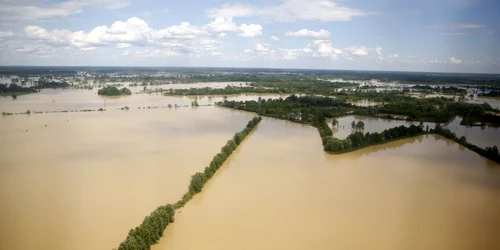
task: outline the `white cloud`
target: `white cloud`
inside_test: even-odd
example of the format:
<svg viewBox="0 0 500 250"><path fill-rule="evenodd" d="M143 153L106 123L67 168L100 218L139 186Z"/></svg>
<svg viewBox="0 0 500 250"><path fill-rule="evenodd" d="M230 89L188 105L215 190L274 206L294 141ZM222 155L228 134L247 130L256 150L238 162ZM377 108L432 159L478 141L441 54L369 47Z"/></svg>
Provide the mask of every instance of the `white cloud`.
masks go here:
<svg viewBox="0 0 500 250"><path fill-rule="evenodd" d="M336 48L334 48L331 41L329 40L315 40L309 47L313 52L313 56L329 57L333 59L337 59L337 56L342 54L343 53L340 49Z"/></svg>
<svg viewBox="0 0 500 250"><path fill-rule="evenodd" d="M92 51L96 49L96 47L84 47L86 48L82 48L79 50L86 51Z"/></svg>
<svg viewBox="0 0 500 250"><path fill-rule="evenodd" d="M239 29L232 19L233 18L216 18L214 21L206 25L205 27L208 31L218 33L237 32L241 31Z"/></svg>
<svg viewBox="0 0 500 250"><path fill-rule="evenodd" d="M454 57L450 57L449 62L453 64L459 64L463 61Z"/></svg>
<svg viewBox="0 0 500 250"><path fill-rule="evenodd" d="M262 34L262 26L257 24L243 24L239 26L239 29L243 32L238 34L240 35L238 36L247 37L254 37L261 36Z"/></svg>
<svg viewBox="0 0 500 250"><path fill-rule="evenodd" d="M53 55L56 51L56 50L50 47L42 45L38 45L26 44L27 45L22 45L18 47L13 51L18 54L16 57L22 55L30 57L49 57Z"/></svg>
<svg viewBox="0 0 500 250"><path fill-rule="evenodd" d="M477 24L469 23L462 23L462 24L444 25L445 26L439 25L431 26L428 28L437 29L478 29L483 28L486 26Z"/></svg>
<svg viewBox="0 0 500 250"><path fill-rule="evenodd" d="M271 36L270 39L274 41L279 41L280 39L279 38L275 36Z"/></svg>
<svg viewBox="0 0 500 250"><path fill-rule="evenodd" d="M14 36L14 33L11 31L0 31L0 43L2 43L10 39Z"/></svg>
<svg viewBox="0 0 500 250"><path fill-rule="evenodd" d="M287 60L294 60L298 58L300 56L306 53L310 53L311 51L311 49L307 48L304 48L300 49L281 49L282 59Z"/></svg>
<svg viewBox="0 0 500 250"><path fill-rule="evenodd" d="M96 45L101 45L122 43L135 44L147 44L150 42L153 30L149 28L147 23L139 18L133 17L124 22L118 21L112 24L111 27L103 26L98 26L88 33L81 31L72 32L68 30L61 30L55 29L50 31L38 26L27 26L24 28L24 32L27 38L40 41L53 46L59 46L63 47L67 46L80 48L87 47L92 47Z"/></svg>
<svg viewBox="0 0 500 250"><path fill-rule="evenodd" d="M380 47L378 47L374 50L376 51L378 55L382 55L382 53L383 49Z"/></svg>
<svg viewBox="0 0 500 250"><path fill-rule="evenodd" d="M123 48L127 48L131 46L131 44L127 43L118 43L116 46L116 48L122 49Z"/></svg>
<svg viewBox="0 0 500 250"><path fill-rule="evenodd" d="M181 55L177 52L171 50L165 49L155 49L150 55L154 57L173 57Z"/></svg>
<svg viewBox="0 0 500 250"><path fill-rule="evenodd" d="M311 31L306 29L302 29L300 30L295 32L289 31L285 33L285 36L299 37L303 37L315 39L328 39L331 37L331 33L329 31L322 29L318 31Z"/></svg>
<svg viewBox="0 0 500 250"><path fill-rule="evenodd" d="M249 5L242 4L238 3L233 3L231 4L227 3L220 6L222 7L208 9L206 12L209 17L214 18L226 18L241 17L245 17L253 15L254 11L253 7Z"/></svg>
<svg viewBox="0 0 500 250"><path fill-rule="evenodd" d="M351 47L346 49L349 50L353 55L360 56L364 56L368 55L368 49L364 47Z"/></svg>
<svg viewBox="0 0 500 250"><path fill-rule="evenodd" d="M20 47L18 48L14 51L24 53L28 53L36 51L36 48L34 47Z"/></svg>
<svg viewBox="0 0 500 250"><path fill-rule="evenodd" d="M397 54L393 54L388 56L390 58L397 58L400 56Z"/></svg>
<svg viewBox="0 0 500 250"><path fill-rule="evenodd" d="M462 36L471 35L470 33L458 32L444 32L440 33L441 35L450 36Z"/></svg>
<svg viewBox="0 0 500 250"><path fill-rule="evenodd" d="M267 44L257 44L255 48L256 51L261 52L265 52L269 51L269 45Z"/></svg>
<svg viewBox="0 0 500 250"><path fill-rule="evenodd" d="M217 18L212 22L202 27L194 26L187 22L157 30L150 28L148 24L143 20L133 16L126 21L116 21L109 27L105 25L95 27L91 32L62 30L55 29L50 31L38 26L25 26L24 31L25 37L32 40L36 40L45 44L56 47L70 47L79 48L86 51L96 49L93 47L112 46L119 48L127 48L132 45L141 46L154 46L171 49L189 51L187 50L196 51L193 44L210 37L222 37L229 32L235 33L243 37L256 37L262 35L262 26L257 24L243 24L238 27L231 18ZM5 36L10 35L6 32Z"/></svg>
<svg viewBox="0 0 500 250"><path fill-rule="evenodd" d="M445 61L435 60L431 60L426 63L433 64L446 64L449 62Z"/></svg>
<svg viewBox="0 0 500 250"><path fill-rule="evenodd" d="M10 3L4 2L0 4L0 19L23 20L30 20L45 19L57 17L64 17L83 12L84 8L91 7L99 7L107 9L119 9L127 6L132 2L125 0L71 0L73 1L68 1L50 5L45 4L42 6L34 5L30 3L17 3L13 1Z"/></svg>
<svg viewBox="0 0 500 250"><path fill-rule="evenodd" d="M355 17L369 15L369 13L356 9L345 6L337 1L329 0L282 0L280 4L276 5L271 5L259 8L236 3L230 4L225 4L218 8L212 8L206 11L209 17L236 17L259 16L265 18L282 22L307 21L348 21Z"/></svg>
<svg viewBox="0 0 500 250"><path fill-rule="evenodd" d="M188 22L184 22L179 25L170 26L164 29L158 30L157 31L153 30L151 32L151 38L154 39L164 40L167 39L193 39L201 35L207 34L202 29L192 25Z"/></svg>

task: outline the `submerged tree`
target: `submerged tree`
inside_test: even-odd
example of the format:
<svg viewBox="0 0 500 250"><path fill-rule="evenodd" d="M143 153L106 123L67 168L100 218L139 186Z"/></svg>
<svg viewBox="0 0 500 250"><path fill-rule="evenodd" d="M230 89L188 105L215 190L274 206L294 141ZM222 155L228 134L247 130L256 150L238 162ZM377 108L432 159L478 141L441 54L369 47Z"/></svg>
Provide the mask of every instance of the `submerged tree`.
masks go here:
<svg viewBox="0 0 500 250"><path fill-rule="evenodd" d="M360 130L364 130L364 122L360 121L358 121L356 125L355 124L356 129Z"/></svg>

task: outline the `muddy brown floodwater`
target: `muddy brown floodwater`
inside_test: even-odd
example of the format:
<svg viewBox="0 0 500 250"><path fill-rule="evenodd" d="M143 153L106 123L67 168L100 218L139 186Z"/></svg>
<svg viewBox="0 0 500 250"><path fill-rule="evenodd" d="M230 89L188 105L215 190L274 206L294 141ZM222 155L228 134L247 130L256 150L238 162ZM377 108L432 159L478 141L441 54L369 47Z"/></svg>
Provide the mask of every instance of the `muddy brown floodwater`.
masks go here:
<svg viewBox="0 0 500 250"><path fill-rule="evenodd" d="M204 188L203 192L195 196L176 216L176 221L166 229L164 236L154 250L215 249L434 249L500 249L500 174L498 165L442 137L429 135L390 143L340 155L328 155L323 152L318 132L312 127L265 117ZM17 100L0 97L0 111L12 112L107 108L106 112L15 115L0 118L0 249L107 250L117 247L131 229L140 224L143 218L160 205L177 201L186 191L191 175L203 169L232 135L242 129L255 114L216 107L138 110L139 106L189 105L194 97L169 97L153 94L141 94L117 98L98 97L94 91L76 90L49 90L36 94L19 96ZM365 121L365 132L380 131L390 127L410 124L404 121L349 116L341 119L344 129L333 133L341 139L351 133L350 123L353 119ZM487 133L480 129L464 130L467 135L478 134L477 141L490 143L499 134L494 129ZM276 95L250 95L227 96L236 100L280 97ZM220 97L198 97L200 105L224 99ZM109 110L129 105L129 111Z"/></svg>
<svg viewBox="0 0 500 250"><path fill-rule="evenodd" d="M191 175L203 169L226 142L252 118L252 114L214 107L117 111L85 113L26 115L0 117L0 250L28 250L37 249L64 250L109 250L117 247L125 238L129 230L139 225L145 216L161 205L177 201L186 192Z"/></svg>
<svg viewBox="0 0 500 250"><path fill-rule="evenodd" d="M500 173L498 165L442 137L430 135L394 142L341 155L329 155L324 153L316 129L306 126L278 120L264 118L255 130L208 183L200 194L195 196L176 216L176 222L168 226L158 245L153 246L152 250L205 249L231 250L236 249L395 249L458 250L462 249L487 250L500 249Z"/></svg>
<svg viewBox="0 0 500 250"><path fill-rule="evenodd" d="M133 94L129 96L108 97L97 95L97 90L81 90L77 89L57 90L52 90L43 90L39 93L30 94L18 96L14 101L11 96L4 97L0 96L0 112L11 112L15 113L22 112L29 110L32 112L37 111L54 111L90 109L97 109L101 108L108 109L115 109L127 106L133 109L137 109L137 107L158 106L166 107L169 104L183 106L187 105L190 106L192 101L197 100L200 105L212 105L219 101L228 100L242 101L247 100L258 100L259 97L266 99L275 98L285 98L289 95L267 94L248 94L236 95L218 96L163 96L160 92L148 94L148 93ZM190 85L201 87L197 84L183 84ZM178 84L171 84L179 88Z"/></svg>

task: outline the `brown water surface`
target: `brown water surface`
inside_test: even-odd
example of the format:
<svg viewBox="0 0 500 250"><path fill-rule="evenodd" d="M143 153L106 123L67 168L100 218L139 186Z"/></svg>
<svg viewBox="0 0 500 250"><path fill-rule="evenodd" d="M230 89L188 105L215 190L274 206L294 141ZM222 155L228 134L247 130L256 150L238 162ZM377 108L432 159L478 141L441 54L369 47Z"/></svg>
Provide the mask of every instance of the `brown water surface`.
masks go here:
<svg viewBox="0 0 500 250"><path fill-rule="evenodd" d="M54 111L90 109L97 109L101 108L108 109L115 109L127 106L132 109L134 109L151 106L166 107L169 105L190 106L193 100L197 100L200 105L213 105L217 102L222 101L225 99L239 101L252 100L256 100L260 97L264 99L275 98L285 98L289 95L267 94L248 94L220 96L163 96L160 92L148 94L148 93L133 94L129 96L108 97L97 95L97 90L81 90L77 89L57 90L52 90L42 90L42 92L18 96L17 99L13 99L9 96L5 97L0 97L0 112L10 112L14 113L30 111L32 112L37 111ZM194 87L199 85L198 84L182 84ZM171 84L171 86L177 86L180 84Z"/></svg>
<svg viewBox="0 0 500 250"><path fill-rule="evenodd" d="M191 175L203 169L226 142L235 132L240 131L254 115L248 113L213 107L116 111L85 113L26 115L0 117L0 249L30 250L35 249L66 250L111 250L124 240L129 230L141 223L142 219L160 205L177 201L186 191Z"/></svg>
<svg viewBox="0 0 500 250"><path fill-rule="evenodd" d="M365 249L398 250L402 249L453 250L467 249L480 250L500 249L500 173L498 165L442 137L430 135L394 142L341 155L329 155L324 153L316 129L284 121L264 118L255 130L205 187L202 193L196 196L176 216L176 222L168 226L159 244L154 246L152 250L201 249Z"/></svg>

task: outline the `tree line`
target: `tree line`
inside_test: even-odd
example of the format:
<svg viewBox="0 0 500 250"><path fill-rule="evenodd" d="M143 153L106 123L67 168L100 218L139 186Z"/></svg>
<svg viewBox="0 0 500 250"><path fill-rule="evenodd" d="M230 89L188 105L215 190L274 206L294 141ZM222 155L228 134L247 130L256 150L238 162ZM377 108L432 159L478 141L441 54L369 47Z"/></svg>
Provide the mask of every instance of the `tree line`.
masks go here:
<svg viewBox="0 0 500 250"><path fill-rule="evenodd" d="M150 246L158 242L159 239L163 236L163 232L167 225L175 221L174 220L175 210L171 204L167 204L159 207L148 216L145 217L143 221L139 226L135 228L130 230L125 240L119 245L118 250L143 250L150 249Z"/></svg>
<svg viewBox="0 0 500 250"><path fill-rule="evenodd" d="M412 124L411 126L407 127L403 126L403 125L385 130L380 133L376 132L370 133L371 132L364 133L357 131L351 134L345 139L343 140L333 137L332 132L326 121L318 120L315 126L318 129L323 145L325 151L331 153L342 153L357 150L362 148L387 142L403 138L419 135L424 133L424 129L422 123L418 126ZM354 124L355 128L358 124Z"/></svg>
<svg viewBox="0 0 500 250"><path fill-rule="evenodd" d="M18 85L14 83L8 84L0 84L0 94L17 94L15 93L24 94L33 93L38 92L39 89L52 88L66 88L71 86L66 82L63 82L47 81L40 79L37 84L36 86L29 87L25 87Z"/></svg>
<svg viewBox="0 0 500 250"><path fill-rule="evenodd" d="M435 128L430 130L431 134L432 133L438 134L444 137L454 141L459 144L495 162L500 163L500 156L499 151L497 146L495 145L491 147L482 148L468 142L465 136L457 137L455 133L454 133L448 129L444 128L439 124L436 124Z"/></svg>
<svg viewBox="0 0 500 250"><path fill-rule="evenodd" d="M204 185L215 173L238 146L258 124L262 118L258 116L249 121L245 128L241 131L236 133L233 138L227 141L226 145L221 148L221 152L217 154L203 172L198 172L191 176L191 179L187 193L178 201L172 205L169 204L159 207L148 216L146 216L141 225L129 231L126 239L119 245L118 250L149 250L152 244L156 244L163 234L164 229L166 228L168 224L174 222L175 209L182 208L193 196L201 191Z"/></svg>
<svg viewBox="0 0 500 250"><path fill-rule="evenodd" d="M457 137L456 134L437 123L434 129L429 129L428 125L424 130L423 123L420 123L418 126L413 124L408 127L402 125L397 127L387 129L379 133L377 132L369 133L371 132L364 133L357 131L351 134L345 139L343 140L333 137L331 129L327 124L325 118L318 117L316 121L313 125L317 128L321 138L324 150L329 153L343 153L360 149L367 147L405 138L431 133L440 135L446 138L450 139L463 146L495 162L500 163L500 154L497 146L487 147L484 149L468 142L467 141L465 136Z"/></svg>
<svg viewBox="0 0 500 250"><path fill-rule="evenodd" d="M262 118L258 116L249 121L245 128L241 131L236 133L233 138L227 141L226 145L221 148L221 152L214 156L208 167L207 165L203 172L199 172L192 175L188 191L182 198L173 205L175 209L181 208L196 194L200 192L205 184L215 173L223 164L231 154L238 146L242 142L261 120Z"/></svg>

